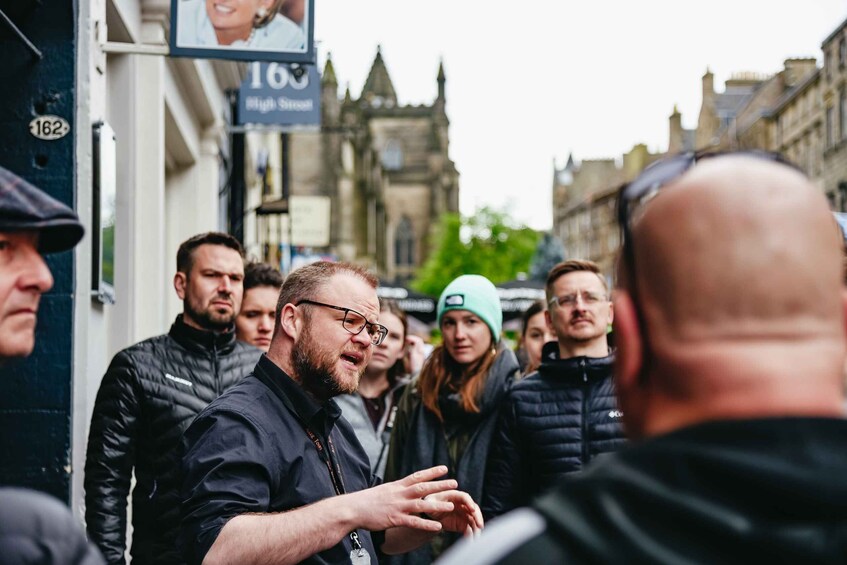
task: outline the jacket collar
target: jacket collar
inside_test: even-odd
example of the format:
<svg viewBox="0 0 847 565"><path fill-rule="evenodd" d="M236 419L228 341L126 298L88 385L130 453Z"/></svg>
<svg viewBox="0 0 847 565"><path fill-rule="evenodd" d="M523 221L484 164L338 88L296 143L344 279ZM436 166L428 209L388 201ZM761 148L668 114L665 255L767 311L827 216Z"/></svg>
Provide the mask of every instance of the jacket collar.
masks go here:
<svg viewBox="0 0 847 565"><path fill-rule="evenodd" d="M183 319L183 314L179 314L170 329L169 336L187 349L201 353L216 352L220 354L225 354L230 352L234 349L236 341L234 324L224 332L215 332L200 330L186 324Z"/></svg>
<svg viewBox="0 0 847 565"><path fill-rule="evenodd" d="M544 344L542 351L542 361L538 371L543 374L560 375L566 374L571 371L579 370L581 375L584 369L590 378L593 372L604 377L609 375L614 361L614 352L610 350L609 355L602 357L594 357L580 356L563 359L559 359L559 351L558 342L552 341Z"/></svg>
<svg viewBox="0 0 847 565"><path fill-rule="evenodd" d="M341 408L331 399L321 404L303 389L301 385L295 381L291 377L264 354L260 358L253 375L261 381L278 396L283 403L300 421L302 425L327 437L341 414Z"/></svg>

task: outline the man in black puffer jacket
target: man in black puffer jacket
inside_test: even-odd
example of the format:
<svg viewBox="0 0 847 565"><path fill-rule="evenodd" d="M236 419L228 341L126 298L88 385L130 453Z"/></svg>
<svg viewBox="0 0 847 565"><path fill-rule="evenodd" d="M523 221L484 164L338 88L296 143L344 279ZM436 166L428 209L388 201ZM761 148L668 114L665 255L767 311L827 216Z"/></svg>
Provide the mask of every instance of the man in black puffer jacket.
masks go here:
<svg viewBox="0 0 847 565"><path fill-rule="evenodd" d="M133 540L131 551L133 563L138 565L182 562L174 545L179 523L178 470L177 449L182 435L197 413L229 387L252 371L260 355L260 350L235 339L234 322L242 301L243 251L237 240L227 234L211 232L192 237L179 247L174 287L185 307L167 334L148 339L121 351L114 357L101 383L92 416L85 470L86 519L89 536L99 547L109 563L124 563L127 497L134 467L136 480L132 506Z"/></svg>
<svg viewBox="0 0 847 565"><path fill-rule="evenodd" d="M545 344L539 370L513 386L500 410L497 430L489 456L481 508L486 520L530 503L534 497L556 484L562 476L580 470L597 455L615 450L624 443L612 377L613 355L608 351L607 328L613 317L606 284L597 265L590 261L568 260L555 266L548 276L546 287L549 309L545 314L548 324L555 330L558 341Z"/></svg>

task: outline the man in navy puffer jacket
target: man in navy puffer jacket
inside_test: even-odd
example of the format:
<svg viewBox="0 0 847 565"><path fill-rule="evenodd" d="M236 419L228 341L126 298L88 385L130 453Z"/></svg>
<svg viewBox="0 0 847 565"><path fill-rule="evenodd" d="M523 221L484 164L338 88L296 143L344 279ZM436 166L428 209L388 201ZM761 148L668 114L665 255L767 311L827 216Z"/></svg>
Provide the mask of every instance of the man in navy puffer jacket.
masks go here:
<svg viewBox="0 0 847 565"><path fill-rule="evenodd" d="M607 327L612 321L613 313L607 286L596 263L582 260L569 260L555 266L548 275L546 290L549 310L545 314L548 323L556 333L558 341L545 344L542 353L542 362L537 372L514 385L500 411L496 434L490 451L483 494L482 509L487 520L526 504L553 485L564 475L580 470L597 455L615 450L625 442L620 421L621 413L617 408L612 379L613 358L607 340Z"/></svg>

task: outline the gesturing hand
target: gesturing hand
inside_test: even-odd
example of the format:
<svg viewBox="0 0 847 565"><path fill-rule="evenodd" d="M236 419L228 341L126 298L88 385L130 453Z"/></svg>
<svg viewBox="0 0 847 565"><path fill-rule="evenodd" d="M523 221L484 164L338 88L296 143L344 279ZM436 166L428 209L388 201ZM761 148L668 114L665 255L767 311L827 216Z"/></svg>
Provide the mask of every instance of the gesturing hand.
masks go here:
<svg viewBox="0 0 847 565"><path fill-rule="evenodd" d="M384 530L394 527L401 526L433 532L442 530L442 522L424 518L420 514L433 516L448 517L454 512L454 500L466 505L467 500L453 495L447 496L448 491L461 494L454 490L457 486L457 482L451 479L438 481L433 480L447 473L448 469L443 465L416 472L400 480L347 495L347 502L355 513L355 526L374 531ZM451 525L460 523L450 519ZM442 492L444 496L437 496Z"/></svg>
<svg viewBox="0 0 847 565"><path fill-rule="evenodd" d="M432 512L428 515L442 524L444 530L462 533L467 536L480 532L484 525L482 514L480 508L466 492L452 490L447 492L436 493L427 497L427 501L438 500L453 503L453 510L448 512Z"/></svg>

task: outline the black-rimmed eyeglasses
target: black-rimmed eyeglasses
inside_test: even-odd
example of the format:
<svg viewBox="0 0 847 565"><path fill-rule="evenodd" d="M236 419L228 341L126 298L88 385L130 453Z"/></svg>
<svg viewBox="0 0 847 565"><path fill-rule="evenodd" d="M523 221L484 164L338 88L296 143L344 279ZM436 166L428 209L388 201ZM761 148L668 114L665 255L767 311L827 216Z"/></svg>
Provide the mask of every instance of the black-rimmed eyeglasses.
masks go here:
<svg viewBox="0 0 847 565"><path fill-rule="evenodd" d="M380 345L387 335L388 329L380 324L368 322L365 316L361 313L350 308L346 308L311 300L304 299L297 302L294 306L299 306L305 304L319 306L344 312L344 317L342 321L342 327L351 334L357 335L366 328L372 345Z"/></svg>

